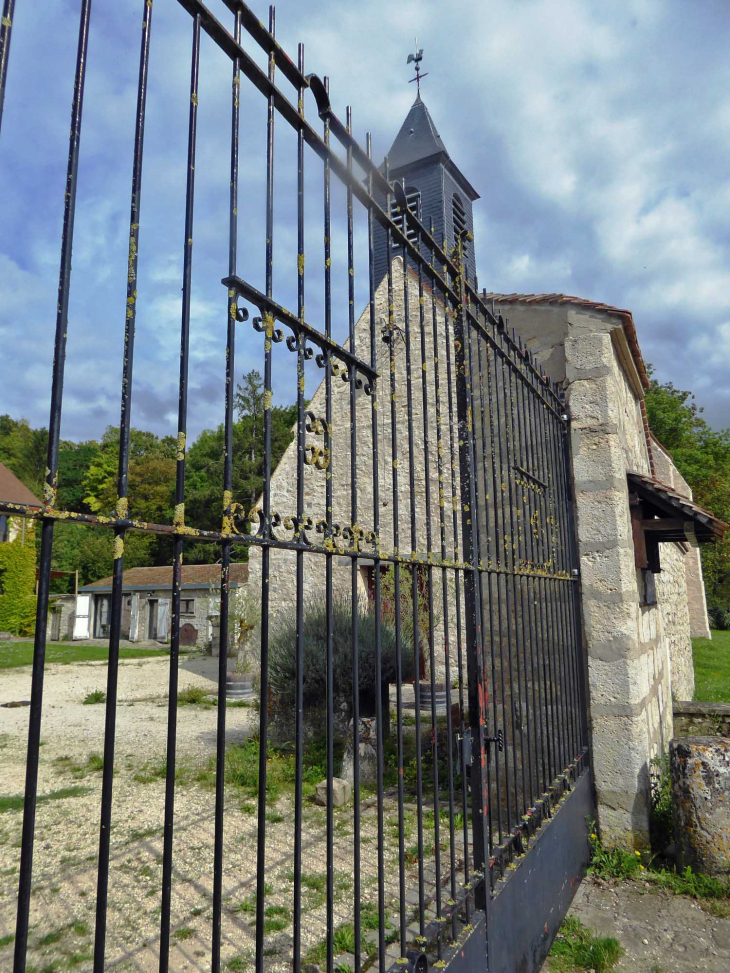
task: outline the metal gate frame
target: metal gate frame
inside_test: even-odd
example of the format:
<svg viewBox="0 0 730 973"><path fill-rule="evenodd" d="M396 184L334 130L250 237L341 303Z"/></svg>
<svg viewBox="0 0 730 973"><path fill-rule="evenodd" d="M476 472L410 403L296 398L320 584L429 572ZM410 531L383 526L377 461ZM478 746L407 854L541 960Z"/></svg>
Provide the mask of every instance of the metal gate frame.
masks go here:
<svg viewBox="0 0 730 973"><path fill-rule="evenodd" d="M131 199L118 469L118 498L113 516L95 516L57 509L58 463L74 223L91 0L82 0L69 148L55 338L46 481L42 508L0 501L0 512L40 521L41 549L14 963L15 973L26 970L52 545L56 521L102 526L115 534L93 971L102 973L105 955L124 544L127 531L151 532L172 540L173 587L159 970L168 970L173 866L176 730L182 554L190 538L219 545L222 557L211 970L221 970L226 681L231 548L235 543L261 548L263 577L256 935L256 973L265 971L264 890L268 708L269 571L271 550L296 551L297 669L293 970L301 969L303 695L302 652L304 553L325 558L329 628L327 660L327 973L333 972L332 778L334 774L332 656L332 568L334 554L350 557L354 603L359 561L373 559L375 614L380 619L382 563L394 566L397 652L403 653L400 587L411 576L413 606L418 605L418 570L425 570L430 617L438 584L454 578L455 617L446 617L447 791L450 863L442 897L439 830L441 817L433 627L429 624L433 751L431 763L436 861L435 917L430 921L424 898L423 768L418 677L414 683L419 857L418 936L411 938L406 925L403 819L403 733L401 680L397 686L400 889L399 957L391 968L465 963L491 972L538 969L571 896L567 894L585 866L588 844L580 839L590 807L584 664L580 639L579 586L565 401L520 340L486 303L463 271L464 234L450 251L409 211L403 188L372 162L370 135L364 150L352 136L351 111L344 125L331 109L327 82L305 72L302 44L296 66L276 42L273 7L267 30L241 0L222 0L234 19L231 34L200 0L177 0L192 18L191 66L181 339L175 517L171 525L146 524L129 516L128 476L146 101L153 4L144 0ZM226 290L225 462L221 530L202 531L185 522L185 472L195 174L201 30L232 60L229 251ZM431 496L426 505L427 552L417 554L413 428L407 434L412 554L399 532L398 428L395 383L394 246L402 257L408 407L421 384L428 492L429 422L437 437L439 483L450 475L453 504L453 550L447 547L448 518L441 503L438 527L431 520ZM232 497L232 465L236 326L250 316L240 300L258 309L252 324L263 340L265 478L260 508L247 512ZM240 118L239 93L242 75L267 99L266 273L263 291L239 275L237 265ZM282 519L271 506L272 346L285 339L297 362L297 512L287 520L292 539L281 540ZM273 298L275 119L293 128L298 138L298 309L292 314ZM304 511L304 464L326 469L332 461L333 375L349 385L351 524L343 529L329 517L315 526ZM390 401L394 549L381 547L379 478L374 474L372 530L358 529L357 393L363 390L372 403L373 470L379 462L378 406ZM324 328L320 331L304 319L304 149L320 158L324 179ZM333 175L347 188L348 345L333 340L330 181ZM368 224L370 361L355 354L353 201L366 208ZM380 390L373 251L376 225L388 234L390 388ZM444 393L435 369L435 426L426 383L412 373L426 375L424 327L438 328L437 304L444 308L448 387ZM387 969L383 846L384 758L382 734L378 734L378 966ZM355 973L360 973L360 761L355 747L354 884ZM316 417L304 407L304 365L316 352L326 389L327 414ZM14 3L6 0L0 36L0 112L3 104ZM456 630L460 725L453 727L448 625ZM413 361L409 279L417 282L421 361ZM358 726L358 616L353 609L353 721ZM539 887L555 905L549 923L542 909L517 907ZM455 825L459 805L463 820L463 882L457 882ZM268 55L268 72L261 71L242 43L242 32ZM308 90L315 99L322 136L305 119L304 100ZM276 85L277 72L296 89L296 106ZM324 448L306 446L307 432L324 435ZM375 670L380 681L382 658L378 621ZM326 503L332 511L332 476L326 477ZM391 219L391 197L399 206L400 225ZM418 649L418 611L413 608L414 646ZM378 692L376 719L382 727L383 699ZM346 155L344 162L330 144L333 137Z"/></svg>

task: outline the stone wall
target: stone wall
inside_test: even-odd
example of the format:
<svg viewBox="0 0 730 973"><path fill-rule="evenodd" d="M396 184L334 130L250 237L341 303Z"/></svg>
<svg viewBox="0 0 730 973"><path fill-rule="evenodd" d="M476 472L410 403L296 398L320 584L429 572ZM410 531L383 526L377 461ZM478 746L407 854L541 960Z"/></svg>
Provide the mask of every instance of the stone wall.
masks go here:
<svg viewBox="0 0 730 973"><path fill-rule="evenodd" d="M461 522L454 540L451 459L453 454L455 483L459 483L452 325L440 301L436 302L434 327L431 293L427 290L421 306L417 277L408 274L410 365L408 361L402 259L393 260L393 314L396 325L392 370L396 392L391 394L390 344L381 337L388 318L388 283L385 277L376 290L376 359L381 383L375 399L379 456L377 478L380 500L378 509L381 556L396 554L419 560L425 584L429 551L441 551L441 519L446 558L459 559ZM352 584L351 530L360 531L360 560L355 576L358 598L368 600L375 546L368 537L374 529L373 397L357 390L354 413L350 405L350 384L333 375L329 465L326 471L304 464L304 513L314 525L306 534L311 543L322 545L324 537L315 527L326 520L326 479L332 482L332 522L340 527L332 549L334 597L350 604ZM294 538L290 518L296 514L298 453L296 439L287 449L271 477L271 509L283 520L275 534L285 541ZM273 627L296 606L297 554L291 551L271 549L269 581L270 617ZM434 571L434 656L437 678L445 677L445 618L442 571ZM326 558L322 553L303 553L303 590L305 603L324 599ZM355 325L355 351L360 360L371 361L371 317L367 307ZM321 370L315 372L319 385L312 391L307 383L308 411L323 419L326 414L326 390ZM259 547L250 548L249 585L252 590L261 590L262 553ZM453 572L447 572L451 650L456 646ZM351 418L355 423L356 505L351 507ZM449 425L446 330L450 336L451 379L454 426ZM308 433L305 445L324 448L324 436ZM277 356L291 354L283 343L273 345L275 371ZM440 409L437 417L436 369L440 385ZM411 370L412 398L407 397L407 373ZM396 444L392 440L391 408L395 416ZM397 503L393 485L394 474L398 480ZM402 584L413 583L403 570ZM438 426L441 430L441 450L438 446ZM430 665L426 646L426 671Z"/></svg>
<svg viewBox="0 0 730 973"><path fill-rule="evenodd" d="M622 314L568 303L556 305L511 301L503 310L551 377L566 388L571 420L571 444L581 567L584 640L588 663L591 739L599 819L603 838L608 844L640 847L648 842L650 797L650 760L667 749L673 730L671 697L693 693L687 560L695 557L673 543L661 545L662 572L657 576L657 605L642 604L642 576L635 566L626 472L633 471L655 476L677 489L678 473L666 454L654 473L642 415L643 391L622 324Z"/></svg>

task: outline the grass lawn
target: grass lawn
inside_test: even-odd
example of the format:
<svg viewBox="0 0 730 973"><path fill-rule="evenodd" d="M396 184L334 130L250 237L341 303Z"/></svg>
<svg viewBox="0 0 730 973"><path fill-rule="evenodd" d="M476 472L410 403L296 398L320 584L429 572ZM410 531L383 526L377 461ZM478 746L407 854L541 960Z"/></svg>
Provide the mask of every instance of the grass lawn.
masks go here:
<svg viewBox="0 0 730 973"><path fill-rule="evenodd" d="M692 640L695 675L695 701L730 703L730 631L713 630L712 639L696 638Z"/></svg>
<svg viewBox="0 0 730 973"><path fill-rule="evenodd" d="M48 642L46 648L46 662L64 664L88 661L105 661L108 657L108 650L107 646L86 645L82 642L70 643ZM33 641L15 642L0 641L0 669L31 665L33 656ZM143 658L168 655L170 650L162 649L150 649L121 647L120 652L120 659Z"/></svg>

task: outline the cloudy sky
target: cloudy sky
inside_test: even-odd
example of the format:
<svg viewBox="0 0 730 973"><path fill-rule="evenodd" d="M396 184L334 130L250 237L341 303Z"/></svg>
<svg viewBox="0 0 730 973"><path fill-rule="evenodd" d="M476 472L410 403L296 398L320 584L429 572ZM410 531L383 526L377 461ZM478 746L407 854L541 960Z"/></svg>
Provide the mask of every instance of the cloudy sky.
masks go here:
<svg viewBox="0 0 730 973"><path fill-rule="evenodd" d="M357 138L371 130L377 160L387 151L415 95L405 63L416 33L425 52L423 97L454 160L482 195L475 207L479 284L496 291L563 292L632 309L645 357L663 380L694 390L713 426L730 426L730 164L730 61L727 57L730 11L726 0L463 0L386 3L381 0L285 0L277 5L277 38L294 59L299 40L305 44L305 70L330 77L333 107L341 118L351 103ZM68 131L80 0L45 0L44 4L17 3L0 149L0 412L47 424ZM94 1L83 123L62 436L75 439L93 437L118 420L132 152L142 0ZM139 308L133 423L163 434L176 429L191 18L176 0L155 0L140 231ZM201 64L191 339L190 433L219 424L222 417L227 249L230 62L204 37ZM242 82L240 240L239 273L264 289L265 102L245 78ZM277 128L274 294L284 306L296 306L295 140L283 122ZM306 165L307 318L321 327L321 165L310 152ZM344 192L334 191L335 332L340 339L346 333ZM237 352L238 372L262 366L261 336L241 324ZM282 404L295 399L291 356L279 345L274 399ZM358 303L366 301L365 223L358 213L356 266ZM220 0L208 4L228 27L233 19ZM316 120L313 99L307 94L306 115ZM281 89L294 102L297 96L282 78ZM258 64L265 64L259 49L247 42ZM265 21L268 8L254 3L254 11Z"/></svg>

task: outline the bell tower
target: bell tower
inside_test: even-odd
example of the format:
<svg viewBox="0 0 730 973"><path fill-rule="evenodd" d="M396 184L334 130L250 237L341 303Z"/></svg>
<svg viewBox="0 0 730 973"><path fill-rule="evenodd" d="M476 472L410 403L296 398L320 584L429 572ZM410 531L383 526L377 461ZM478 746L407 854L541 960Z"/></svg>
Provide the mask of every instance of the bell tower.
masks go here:
<svg viewBox="0 0 730 973"><path fill-rule="evenodd" d="M435 239L441 246L445 241L447 253L455 246L460 231L465 228L473 235L473 220L472 205L479 195L451 158L420 95L420 73L417 65L418 94L387 155L390 183L399 182L404 186L409 206L428 231L432 219ZM377 285L387 273L387 233L378 225L375 231L375 280ZM476 286L476 268L474 242L470 241L466 248L466 264L468 280ZM391 198L391 216L397 224L401 222L395 200ZM400 255L401 248L393 245L392 256Z"/></svg>

